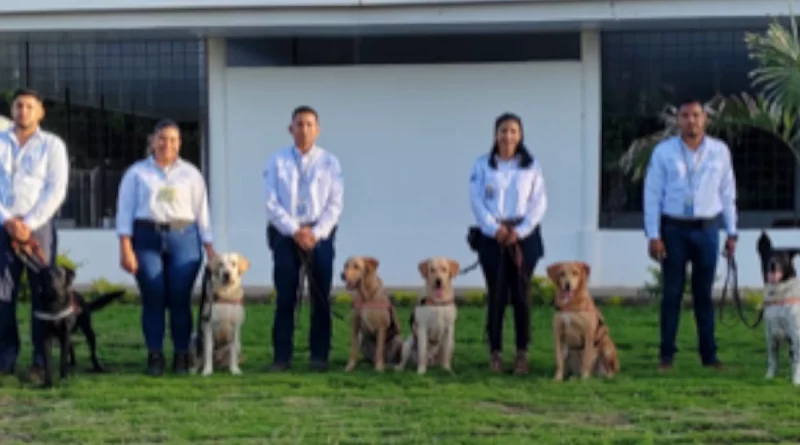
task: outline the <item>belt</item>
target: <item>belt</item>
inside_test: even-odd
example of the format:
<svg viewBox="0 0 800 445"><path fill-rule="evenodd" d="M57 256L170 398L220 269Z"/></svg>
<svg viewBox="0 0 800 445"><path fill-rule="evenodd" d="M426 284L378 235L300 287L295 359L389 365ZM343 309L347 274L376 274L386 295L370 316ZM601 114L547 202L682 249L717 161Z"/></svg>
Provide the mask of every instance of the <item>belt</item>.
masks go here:
<svg viewBox="0 0 800 445"><path fill-rule="evenodd" d="M180 231L195 223L193 221L183 220L179 220L168 222L157 222L152 220L138 219L134 223L134 227L152 229L156 231L163 232Z"/></svg>
<svg viewBox="0 0 800 445"><path fill-rule="evenodd" d="M523 222L524 218L520 217L517 218L501 220L499 222L500 225L512 227L516 227L520 225Z"/></svg>
<svg viewBox="0 0 800 445"><path fill-rule="evenodd" d="M693 229L703 229L718 226L718 216L703 218L677 218L667 215L661 214L661 225L668 225L682 228Z"/></svg>

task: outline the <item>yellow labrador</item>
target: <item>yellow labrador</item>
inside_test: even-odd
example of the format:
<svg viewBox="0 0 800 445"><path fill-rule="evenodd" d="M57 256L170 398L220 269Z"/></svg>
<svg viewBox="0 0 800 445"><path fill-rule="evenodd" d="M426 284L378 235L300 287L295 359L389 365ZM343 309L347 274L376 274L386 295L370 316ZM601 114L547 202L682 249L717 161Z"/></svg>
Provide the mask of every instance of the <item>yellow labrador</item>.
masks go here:
<svg viewBox="0 0 800 445"><path fill-rule="evenodd" d="M442 257L435 257L422 261L418 266L419 272L425 282L425 291L418 301L410 320L412 332L403 345L400 363L396 367L397 371L404 369L408 361L417 362L417 374L426 374L428 363L439 363L445 371L452 371L452 359L455 343L455 325L457 314L452 283L459 270L459 263L451 259Z"/></svg>

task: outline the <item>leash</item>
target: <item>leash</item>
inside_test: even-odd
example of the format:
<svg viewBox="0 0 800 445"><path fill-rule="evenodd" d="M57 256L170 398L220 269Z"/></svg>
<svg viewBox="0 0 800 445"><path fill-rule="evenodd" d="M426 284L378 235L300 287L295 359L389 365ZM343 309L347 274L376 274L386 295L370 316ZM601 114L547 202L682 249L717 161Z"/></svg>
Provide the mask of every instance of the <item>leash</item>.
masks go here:
<svg viewBox="0 0 800 445"><path fill-rule="evenodd" d="M295 326L299 326L299 315L301 307L304 287L308 289L309 297L316 295L318 299L330 298L322 294L310 271L311 269L311 256L310 252L304 251L300 246L295 243L296 253L300 259L301 265L299 272L299 279L296 298L295 315ZM338 319L344 320L343 316L331 307L331 314ZM322 300L316 303L323 304Z"/></svg>
<svg viewBox="0 0 800 445"><path fill-rule="evenodd" d="M495 315L502 319L506 307L509 303L510 295L510 289L506 289L505 276L505 263L509 258L513 261L513 265L517 270L517 283L519 294L524 298L526 294L527 288L524 277L525 264L523 255L519 242L512 245L500 245L500 249L498 257L498 265L496 275L495 287L497 292L501 289L505 290L502 296L497 296L498 300L494 303L500 305L504 308ZM485 327L483 335L483 342L487 343L491 309L491 300L487 306L487 315ZM498 320L491 320L496 322Z"/></svg>
<svg viewBox="0 0 800 445"><path fill-rule="evenodd" d="M749 323L744 314L744 307L738 285L738 270L736 261L734 255L726 255L727 261L727 273L720 301L719 315L720 323L723 318L724 307L726 302L729 289L733 301L740 319L748 328L755 329L762 321L764 313L763 306L759 313L754 323Z"/></svg>
<svg viewBox="0 0 800 445"><path fill-rule="evenodd" d="M459 276L467 274L471 272L480 266L480 260L478 259L473 263L461 269L458 273Z"/></svg>

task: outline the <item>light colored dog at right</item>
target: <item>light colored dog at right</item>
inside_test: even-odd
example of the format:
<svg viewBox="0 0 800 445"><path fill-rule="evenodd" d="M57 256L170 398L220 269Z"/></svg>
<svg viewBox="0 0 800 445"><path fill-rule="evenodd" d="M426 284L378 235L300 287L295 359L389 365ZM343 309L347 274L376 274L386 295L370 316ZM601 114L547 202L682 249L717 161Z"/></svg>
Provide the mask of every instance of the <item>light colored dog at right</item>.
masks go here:
<svg viewBox="0 0 800 445"><path fill-rule="evenodd" d="M767 281L764 294L764 319L767 355L767 365L766 379L771 379L776 376L778 367L778 351L781 344L788 345L790 357L792 362L791 373L793 385L800 385L800 279L796 276L796 272L792 263L793 255L786 254L781 252L773 252L769 259L767 269Z"/></svg>
<svg viewBox="0 0 800 445"><path fill-rule="evenodd" d="M241 352L241 330L245 320L245 313L241 277L249 268L249 261L238 253L220 253L213 257L207 266L210 276L203 294L206 300L201 302L198 324L198 335L193 338L194 370L198 371L202 365L202 375L207 376L212 374L214 365L227 365L231 374L237 375L241 374L240 364L242 359Z"/></svg>
<svg viewBox="0 0 800 445"><path fill-rule="evenodd" d="M403 370L409 360L417 364L417 371L419 375L426 374L428 363L438 363L447 371L452 371L452 360L455 343L455 325L457 314L452 283L459 271L459 263L451 259L442 257L432 257L418 264L419 273L425 281L425 293L420 297L411 317L411 334L404 343L400 363L396 366L396 370Z"/></svg>

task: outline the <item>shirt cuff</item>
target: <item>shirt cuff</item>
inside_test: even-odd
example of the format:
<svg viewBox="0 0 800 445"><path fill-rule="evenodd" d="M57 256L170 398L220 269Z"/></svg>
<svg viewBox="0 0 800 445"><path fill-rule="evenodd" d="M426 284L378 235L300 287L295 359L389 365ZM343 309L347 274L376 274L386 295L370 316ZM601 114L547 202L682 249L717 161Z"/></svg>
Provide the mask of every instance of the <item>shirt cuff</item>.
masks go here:
<svg viewBox="0 0 800 445"><path fill-rule="evenodd" d="M24 217L22 221L27 226L29 230L34 231L38 229L41 224L36 218L30 215Z"/></svg>
<svg viewBox="0 0 800 445"><path fill-rule="evenodd" d="M318 240L327 239L330 235L331 230L327 230L323 227L318 225L312 228L312 234L314 238Z"/></svg>
<svg viewBox="0 0 800 445"><path fill-rule="evenodd" d="M493 223L489 223L491 224L485 224L481 226L481 230L483 234L491 238L497 237L496 236L497 232L499 229L499 224Z"/></svg>

